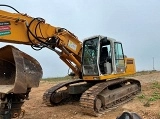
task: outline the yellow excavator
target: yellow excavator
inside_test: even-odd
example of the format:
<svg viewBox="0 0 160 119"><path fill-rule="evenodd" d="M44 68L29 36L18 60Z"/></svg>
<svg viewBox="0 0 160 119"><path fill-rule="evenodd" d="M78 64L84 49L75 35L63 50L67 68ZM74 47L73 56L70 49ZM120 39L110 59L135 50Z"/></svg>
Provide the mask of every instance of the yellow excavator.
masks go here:
<svg viewBox="0 0 160 119"><path fill-rule="evenodd" d="M133 58L127 58L124 54L122 44L114 39L104 36L98 35L84 39L83 43L71 32L64 28L56 27L46 23L44 19L39 17L34 18L26 14L23 14L19 12L14 8L10 6L1 4L0 6L10 7L18 13L11 13L6 11L0 10L0 42L12 43L29 45L35 50L40 50L43 48L48 48L53 51L59 55L60 59L68 65L74 73L70 75L75 75L79 77L78 79L70 81L60 83L54 86L49 89L44 93L43 98L44 103L48 106L53 106L60 105L66 103L70 101L75 101L79 100L83 112L93 115L97 116L112 108L122 104L132 99L135 95L141 91L141 85L139 81L131 78L124 78L124 76L130 75L135 73L135 62ZM0 114L1 118L11 118L18 117L23 111L21 107L25 99L28 99L30 91L32 87L38 87L40 79L42 78L42 69L39 63L33 58L27 54L14 47L10 45L8 45L0 49Z"/></svg>

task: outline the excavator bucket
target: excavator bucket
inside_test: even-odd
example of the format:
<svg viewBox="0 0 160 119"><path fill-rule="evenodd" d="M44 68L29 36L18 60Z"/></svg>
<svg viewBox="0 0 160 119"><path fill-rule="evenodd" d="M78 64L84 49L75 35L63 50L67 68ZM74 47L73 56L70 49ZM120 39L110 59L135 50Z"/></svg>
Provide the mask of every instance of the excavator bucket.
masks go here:
<svg viewBox="0 0 160 119"><path fill-rule="evenodd" d="M42 78L42 69L40 65L37 60L36 60L30 56L16 48L10 45L8 45L0 49L0 93L6 93L4 94L13 93L18 94L22 93L26 93L26 92L28 88L37 87L39 86L40 79Z"/></svg>

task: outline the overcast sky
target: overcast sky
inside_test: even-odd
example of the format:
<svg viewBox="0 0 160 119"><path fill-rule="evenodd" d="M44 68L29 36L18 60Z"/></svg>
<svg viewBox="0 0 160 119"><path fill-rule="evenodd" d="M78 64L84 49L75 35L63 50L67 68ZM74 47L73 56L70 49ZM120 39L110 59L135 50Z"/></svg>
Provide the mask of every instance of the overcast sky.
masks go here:
<svg viewBox="0 0 160 119"><path fill-rule="evenodd" d="M110 37L115 39L123 43L124 53L129 57L135 58L137 71L146 70L153 70L153 57L154 59L154 64L155 69L160 70L160 53L159 55L160 47L160 0L25 0L27 1L21 0L1 0L1 4L6 4L11 6L15 8L22 13L26 13L33 17L40 17L45 18L46 22L54 26L57 26L65 28L71 31L83 41L84 38L89 37L95 35L101 35ZM56 54L48 49L44 49L40 51L34 51L30 46L20 45L14 45L23 51L27 53L38 60L42 67L44 72L43 77L56 77L63 76L67 75L68 70L68 66L63 63ZM14 12L13 10L3 7L0 8L0 9L9 11ZM7 44L1 43L0 42L0 46L3 46Z"/></svg>

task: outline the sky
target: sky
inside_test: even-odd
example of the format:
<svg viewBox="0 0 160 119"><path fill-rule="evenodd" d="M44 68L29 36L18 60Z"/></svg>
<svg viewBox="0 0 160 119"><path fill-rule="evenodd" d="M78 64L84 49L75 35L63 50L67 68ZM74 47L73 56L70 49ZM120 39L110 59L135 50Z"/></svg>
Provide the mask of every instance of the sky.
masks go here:
<svg viewBox="0 0 160 119"><path fill-rule="evenodd" d="M152 70L154 65L155 70L160 70L160 54L158 53L160 50L160 2L159 0L47 0L49 1L41 0L14 0L14 2L10 0L1 0L1 4L6 4L11 6L15 8L22 13L26 13L30 16L35 17L41 17L45 19L47 23L51 24L52 26L61 27L65 28L72 32L82 41L86 38L92 36L97 35L101 35L113 38L118 41L122 42L124 52L127 57L131 57L135 59L137 71L146 70ZM57 77L66 76L68 72L69 67L64 63L60 59L57 54L52 51L48 49L43 49L40 51L34 51L30 46L11 44L13 45L26 53L30 55L39 61L43 69L43 78L52 77ZM0 7L1 10L5 10L10 12L14 12L13 10L4 7ZM0 43L0 47L9 44L7 43Z"/></svg>

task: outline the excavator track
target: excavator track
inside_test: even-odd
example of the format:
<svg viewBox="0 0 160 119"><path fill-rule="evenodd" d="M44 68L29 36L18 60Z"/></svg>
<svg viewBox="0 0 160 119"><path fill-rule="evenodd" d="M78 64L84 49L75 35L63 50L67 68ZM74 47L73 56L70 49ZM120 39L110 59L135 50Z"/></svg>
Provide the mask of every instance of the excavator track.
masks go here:
<svg viewBox="0 0 160 119"><path fill-rule="evenodd" d="M55 86L54 86L47 90L46 91L43 95L43 101L47 106L51 106L60 105L60 104L66 102L63 100L68 99L70 98L70 96L66 90L58 91L60 89L64 87L66 87L70 85L70 84L81 83L79 82L84 82L84 80L80 79L76 79L78 80L67 81L69 82L64 82L60 83ZM59 101L54 101L54 98L58 100Z"/></svg>
<svg viewBox="0 0 160 119"><path fill-rule="evenodd" d="M120 78L118 78L113 80L107 81L105 81L94 84L83 93L79 95L78 95L80 99L80 104L82 108L82 112L89 115L98 116L115 108L118 106L123 104L134 98L135 95L141 91L141 85L139 81L134 79ZM78 83L85 82L84 80L79 79L77 80L76 80L65 82L60 83L55 86L52 87L45 92L43 96L43 102L48 106L54 106L60 105L62 104L70 102L68 101L73 101L72 94L69 94L68 90L66 89L64 89L64 87L68 87L69 85Z"/></svg>
<svg viewBox="0 0 160 119"><path fill-rule="evenodd" d="M83 111L86 115L87 114L95 116L98 116L102 114L107 111L109 111L124 103L125 103L133 98L137 93L141 91L141 86L139 81L134 79L119 78L114 80L98 83L87 90L83 93L80 99L80 104L82 108L82 113ZM123 85L122 87L109 90L110 86L115 85L117 84L123 84ZM105 95L106 96L104 100L102 97L104 97L100 95L101 93ZM124 84L128 83L129 81L130 85L125 85ZM124 94L120 94L123 93L124 91ZM105 91L106 89L106 93ZM127 90L127 94L126 92Z"/></svg>

